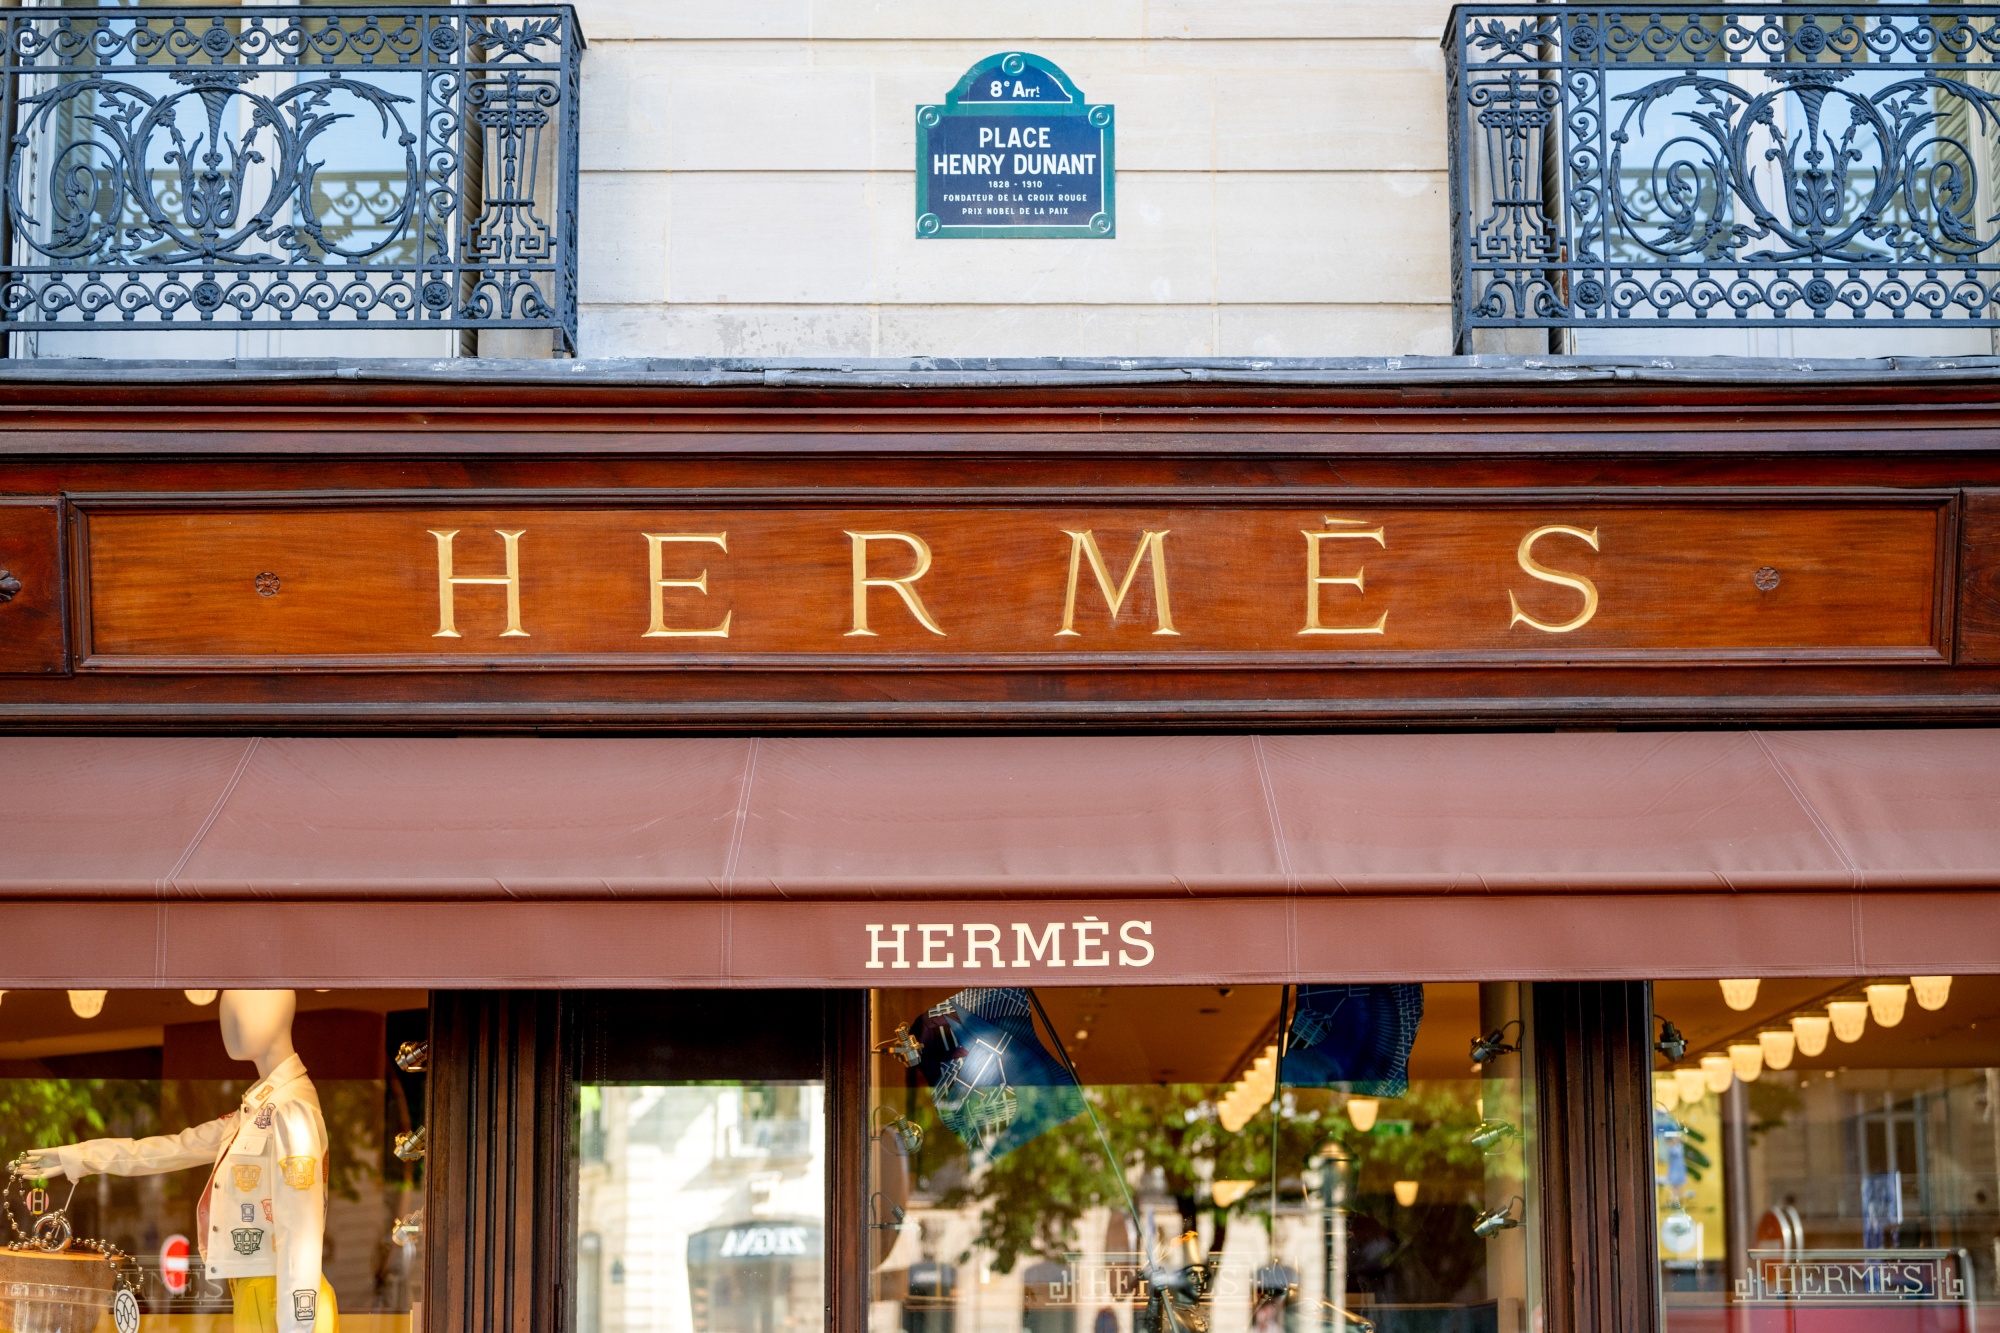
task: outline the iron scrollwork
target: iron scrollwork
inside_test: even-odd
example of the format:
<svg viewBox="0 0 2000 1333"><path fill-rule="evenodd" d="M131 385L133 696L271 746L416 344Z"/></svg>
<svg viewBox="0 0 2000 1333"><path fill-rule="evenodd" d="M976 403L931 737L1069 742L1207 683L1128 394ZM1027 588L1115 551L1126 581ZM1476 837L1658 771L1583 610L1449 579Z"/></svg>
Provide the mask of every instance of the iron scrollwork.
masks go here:
<svg viewBox="0 0 2000 1333"><path fill-rule="evenodd" d="M5 20L12 133L3 177L12 253L0 286L0 320L19 330L191 327L365 326L553 329L563 350L575 349L577 69L582 39L569 7L488 5L476 9L419 6L387 13L336 7L11 11Z"/></svg>
<svg viewBox="0 0 2000 1333"><path fill-rule="evenodd" d="M1993 178L2000 161L2000 6L1878 5L1839 11L1798 3L1755 11L1701 3L1666 12L1613 10L1575 4L1463 5L1446 40L1452 96L1452 188L1460 350L1477 328L1582 328L1622 321L1670 327L1902 326L1915 321L2000 328L2000 200Z"/></svg>

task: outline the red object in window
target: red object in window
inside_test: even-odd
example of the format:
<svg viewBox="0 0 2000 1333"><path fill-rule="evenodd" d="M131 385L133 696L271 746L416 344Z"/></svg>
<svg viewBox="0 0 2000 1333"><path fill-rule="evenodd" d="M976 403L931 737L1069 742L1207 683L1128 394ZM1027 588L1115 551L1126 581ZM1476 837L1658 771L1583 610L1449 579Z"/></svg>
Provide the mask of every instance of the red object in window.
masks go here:
<svg viewBox="0 0 2000 1333"><path fill-rule="evenodd" d="M162 1245L160 1253L160 1273L163 1284L171 1294L178 1295L185 1293L189 1282L189 1266L190 1244L186 1237L176 1234L167 1238Z"/></svg>

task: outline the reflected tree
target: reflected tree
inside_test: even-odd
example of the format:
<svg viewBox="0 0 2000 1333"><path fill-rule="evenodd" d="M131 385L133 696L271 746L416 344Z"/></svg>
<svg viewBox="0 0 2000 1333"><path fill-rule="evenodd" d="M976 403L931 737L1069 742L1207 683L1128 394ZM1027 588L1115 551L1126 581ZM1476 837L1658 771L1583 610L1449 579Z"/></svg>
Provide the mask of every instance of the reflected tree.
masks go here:
<svg viewBox="0 0 2000 1333"><path fill-rule="evenodd" d="M1086 1089L1119 1170L1133 1195L1171 1198L1183 1231L1196 1231L1202 1212L1213 1218L1211 1253L1222 1251L1233 1219L1269 1225L1275 1127L1277 1192L1281 1202L1301 1200L1307 1188L1306 1163L1328 1141L1340 1143L1354 1163L1362 1193L1387 1195L1394 1179L1422 1179L1436 1200L1475 1204L1483 1186L1483 1154L1469 1139L1479 1121L1471 1096L1459 1086L1414 1084L1408 1096L1386 1104L1384 1120L1369 1134L1355 1130L1339 1094L1325 1090L1288 1090L1236 1134L1223 1129L1214 1110L1219 1089L1206 1085L1097 1086ZM977 1206L981 1225L975 1243L991 1253L995 1270L1008 1273L1025 1256L1059 1260L1075 1248L1076 1226L1089 1209L1126 1207L1126 1197L1089 1117L1079 1116L983 1166L973 1167L964 1148L938 1122L927 1097L914 1095L907 1113L925 1128L924 1146L912 1160L914 1189L947 1210ZM1256 1187L1226 1207L1215 1205L1210 1186L1217 1180L1255 1181Z"/></svg>

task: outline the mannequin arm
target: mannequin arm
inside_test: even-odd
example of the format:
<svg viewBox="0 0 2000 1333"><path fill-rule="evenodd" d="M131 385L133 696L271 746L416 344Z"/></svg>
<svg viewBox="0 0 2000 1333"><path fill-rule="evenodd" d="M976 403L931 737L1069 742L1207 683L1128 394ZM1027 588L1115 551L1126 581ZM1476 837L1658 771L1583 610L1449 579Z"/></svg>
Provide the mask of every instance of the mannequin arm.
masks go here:
<svg viewBox="0 0 2000 1333"><path fill-rule="evenodd" d="M273 1129L280 1176L273 1183L274 1241L277 1263L277 1301L278 1333L313 1333L320 1291L326 1202L327 1133L319 1110L307 1102L295 1101L281 1106Z"/></svg>
<svg viewBox="0 0 2000 1333"><path fill-rule="evenodd" d="M92 1174L146 1176L214 1164L235 1126L234 1112L221 1118L174 1134L137 1139L103 1139L32 1151L18 1172L37 1179L61 1173L74 1183Z"/></svg>

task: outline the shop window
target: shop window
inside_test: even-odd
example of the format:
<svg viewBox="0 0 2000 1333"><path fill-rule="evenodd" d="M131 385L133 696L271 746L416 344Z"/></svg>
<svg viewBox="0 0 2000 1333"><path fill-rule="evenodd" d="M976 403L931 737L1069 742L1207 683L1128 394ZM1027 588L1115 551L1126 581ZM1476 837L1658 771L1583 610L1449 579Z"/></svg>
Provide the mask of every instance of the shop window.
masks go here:
<svg viewBox="0 0 2000 1333"><path fill-rule="evenodd" d="M136 1315L138 1333L260 1332L411 1333L421 1309L428 996L422 991L256 992L0 991L0 1153L17 1168L7 1177L8 1242L0 1275L17 1298L0 1306L18 1328L121 1329Z"/></svg>
<svg viewBox="0 0 2000 1333"><path fill-rule="evenodd" d="M576 1333L817 1333L824 1327L827 1106L824 1062L826 997L820 992L650 992L580 997L579 1036Z"/></svg>
<svg viewBox="0 0 2000 1333"><path fill-rule="evenodd" d="M1535 1119L1524 986L1460 985L880 990L872 994L867 1213L870 1333L1223 1333L1524 1333L1544 1326L1536 1261Z"/></svg>
<svg viewBox="0 0 2000 1333"><path fill-rule="evenodd" d="M1967 1333L2000 1316L2000 978L1885 977L1862 980L1784 979L1662 982L1655 985L1654 1008L1689 1042L1681 1059L1659 1059L1654 1079L1654 1155L1664 1324L1669 1333L1728 1329L1744 1333Z"/></svg>

